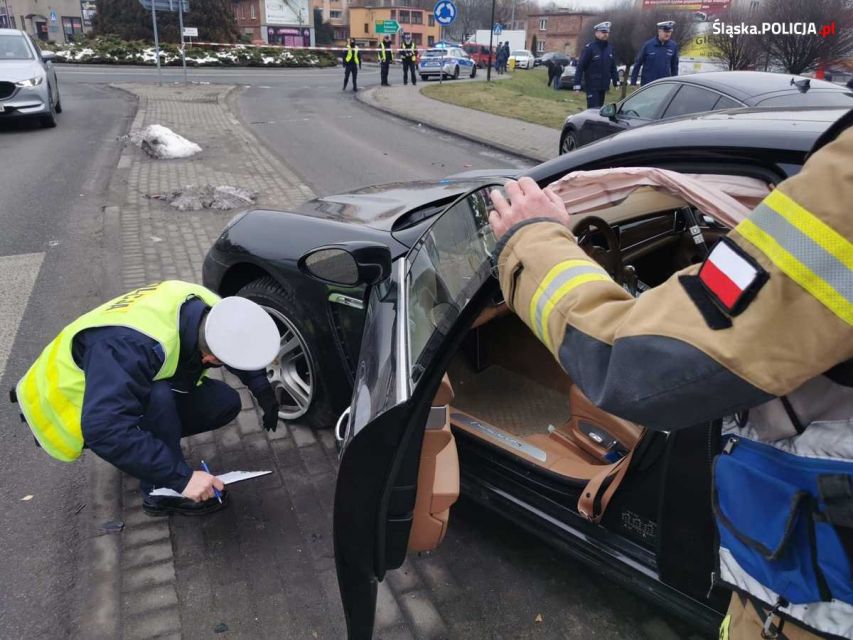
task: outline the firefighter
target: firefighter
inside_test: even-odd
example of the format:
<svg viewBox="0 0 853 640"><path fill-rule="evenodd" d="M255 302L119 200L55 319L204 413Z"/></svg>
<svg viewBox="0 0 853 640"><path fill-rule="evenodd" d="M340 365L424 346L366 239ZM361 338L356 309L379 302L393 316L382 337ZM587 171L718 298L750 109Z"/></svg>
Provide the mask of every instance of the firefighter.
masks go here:
<svg viewBox="0 0 853 640"><path fill-rule="evenodd" d="M594 26L595 40L586 44L579 59L574 81L574 90L579 91L582 86L586 93L587 109L603 107L605 95L612 81L614 87L619 86L619 77L612 45L608 42L611 22L602 22Z"/></svg>
<svg viewBox="0 0 853 640"><path fill-rule="evenodd" d="M405 33L403 37L403 41L401 45L400 55L402 59L403 71L404 85L408 85L408 77L407 73L411 73L411 81L413 86L416 85L416 75L417 47L412 38L411 33Z"/></svg>
<svg viewBox="0 0 853 640"><path fill-rule="evenodd" d="M342 91L346 91L347 85L351 74L354 92L358 92L357 79L358 72L361 67L361 62L359 49L354 38L351 38L347 46L344 61L345 74L343 87Z"/></svg>
<svg viewBox="0 0 853 640"><path fill-rule="evenodd" d="M388 80L389 68L393 61L393 53L391 47L391 38L389 34L385 34L379 45L379 54L381 86L390 86Z"/></svg>
<svg viewBox="0 0 853 640"><path fill-rule="evenodd" d="M242 408L239 394L223 382L205 377L206 369L225 365L246 384L264 411L263 427L275 431L280 407L263 368L275 358L279 349L279 333L271 317L259 306L245 298L231 297L222 299L204 287L180 281L166 281L129 292L94 309L70 323L46 348L15 387L13 395L38 444L51 456L67 463L76 460L84 447L140 481L144 512L155 517L170 514L199 515L216 511L227 504L227 492L215 500L215 491L224 489L221 480L203 470L192 470L182 455L180 438L216 429L234 420ZM170 488L184 497L151 496L154 488Z"/></svg>
<svg viewBox="0 0 853 640"><path fill-rule="evenodd" d="M674 21L665 21L657 23L657 36L644 43L635 61L631 75L631 85L635 85L642 66L641 85L645 85L660 78L678 75L679 52L677 43L671 39L674 25Z"/></svg>
<svg viewBox="0 0 853 640"><path fill-rule="evenodd" d="M496 253L501 287L507 302L543 342L586 395L601 408L652 429L668 431L720 419L724 443L715 461L713 506L719 537L717 584L733 589L729 613L723 621L720 638L738 640L773 638L853 638L853 272L853 223L848 204L853 195L853 110L822 134L801 172L780 184L736 228L714 245L704 262L687 268L635 298L618 284L577 245L564 204L553 191L540 189L530 177L506 184L505 197L495 191L490 223L499 240Z"/></svg>

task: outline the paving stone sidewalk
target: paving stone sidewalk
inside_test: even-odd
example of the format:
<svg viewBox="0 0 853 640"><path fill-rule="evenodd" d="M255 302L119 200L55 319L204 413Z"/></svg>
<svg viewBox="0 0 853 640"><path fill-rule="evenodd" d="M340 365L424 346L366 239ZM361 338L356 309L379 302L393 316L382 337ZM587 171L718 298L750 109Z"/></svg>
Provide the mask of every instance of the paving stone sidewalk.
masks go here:
<svg viewBox="0 0 853 640"><path fill-rule="evenodd" d="M425 96L421 93L422 83L415 87L395 85L388 87L375 87L361 91L356 96L364 103L402 118L448 132L522 157L541 162L556 157L559 143L559 130L442 102Z"/></svg>

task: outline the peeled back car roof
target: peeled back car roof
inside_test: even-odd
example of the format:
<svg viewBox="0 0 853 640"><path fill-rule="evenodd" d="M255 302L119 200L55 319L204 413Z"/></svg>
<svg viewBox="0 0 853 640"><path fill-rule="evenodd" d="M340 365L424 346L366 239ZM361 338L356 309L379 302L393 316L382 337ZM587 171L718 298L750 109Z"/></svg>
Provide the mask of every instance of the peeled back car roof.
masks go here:
<svg viewBox="0 0 853 640"><path fill-rule="evenodd" d="M849 110L833 107L813 107L791 108L777 107L773 108L744 108L702 113L675 118L617 133L583 146L571 152L574 167L589 162L595 162L600 158L657 149L688 150L692 148L778 149L801 153L808 152L818 136ZM528 174L536 180L552 174L566 156L560 156L531 170Z"/></svg>

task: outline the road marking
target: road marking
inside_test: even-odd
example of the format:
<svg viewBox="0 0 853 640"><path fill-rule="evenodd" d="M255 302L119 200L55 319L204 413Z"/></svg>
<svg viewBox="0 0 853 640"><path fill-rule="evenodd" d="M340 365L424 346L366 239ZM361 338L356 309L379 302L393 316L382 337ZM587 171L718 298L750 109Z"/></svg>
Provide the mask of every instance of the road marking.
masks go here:
<svg viewBox="0 0 853 640"><path fill-rule="evenodd" d="M24 312L33 289L45 254L41 253L33 253L5 256L0 256L0 379L4 376L7 361Z"/></svg>

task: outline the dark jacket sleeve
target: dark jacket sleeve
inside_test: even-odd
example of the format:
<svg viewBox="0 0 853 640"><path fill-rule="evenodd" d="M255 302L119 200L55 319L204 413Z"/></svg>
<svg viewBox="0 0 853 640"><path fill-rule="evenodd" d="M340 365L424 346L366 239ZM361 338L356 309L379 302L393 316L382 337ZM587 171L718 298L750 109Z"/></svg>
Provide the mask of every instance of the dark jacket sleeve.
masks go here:
<svg viewBox="0 0 853 640"><path fill-rule="evenodd" d="M574 82L574 86L582 85L582 79L588 65L590 56L590 51L589 47L585 47L578 61Z"/></svg>
<svg viewBox="0 0 853 640"><path fill-rule="evenodd" d="M266 374L265 370L249 371L238 370L230 367L225 367L232 373L237 376L256 398L266 389L272 389Z"/></svg>
<svg viewBox="0 0 853 640"><path fill-rule="evenodd" d="M676 43L674 46L674 53L671 59L671 76L677 76L679 71L679 48Z"/></svg>
<svg viewBox="0 0 853 640"><path fill-rule="evenodd" d="M644 44L641 48L635 61L631 74L631 84L636 84L641 67L644 63L645 58L646 54L646 45Z"/></svg>
<svg viewBox="0 0 853 640"><path fill-rule="evenodd" d="M181 492L186 486L193 472L180 455L170 450L164 443L149 432L141 430L138 426L149 399L153 380L162 363L162 356L157 353L157 343L140 334L136 337L126 335L134 332L127 331L119 337L92 340L91 335L82 357L81 366L85 373L86 383L82 413L82 430L85 443L96 454L125 472L144 481ZM92 331L114 331L113 327Z"/></svg>

